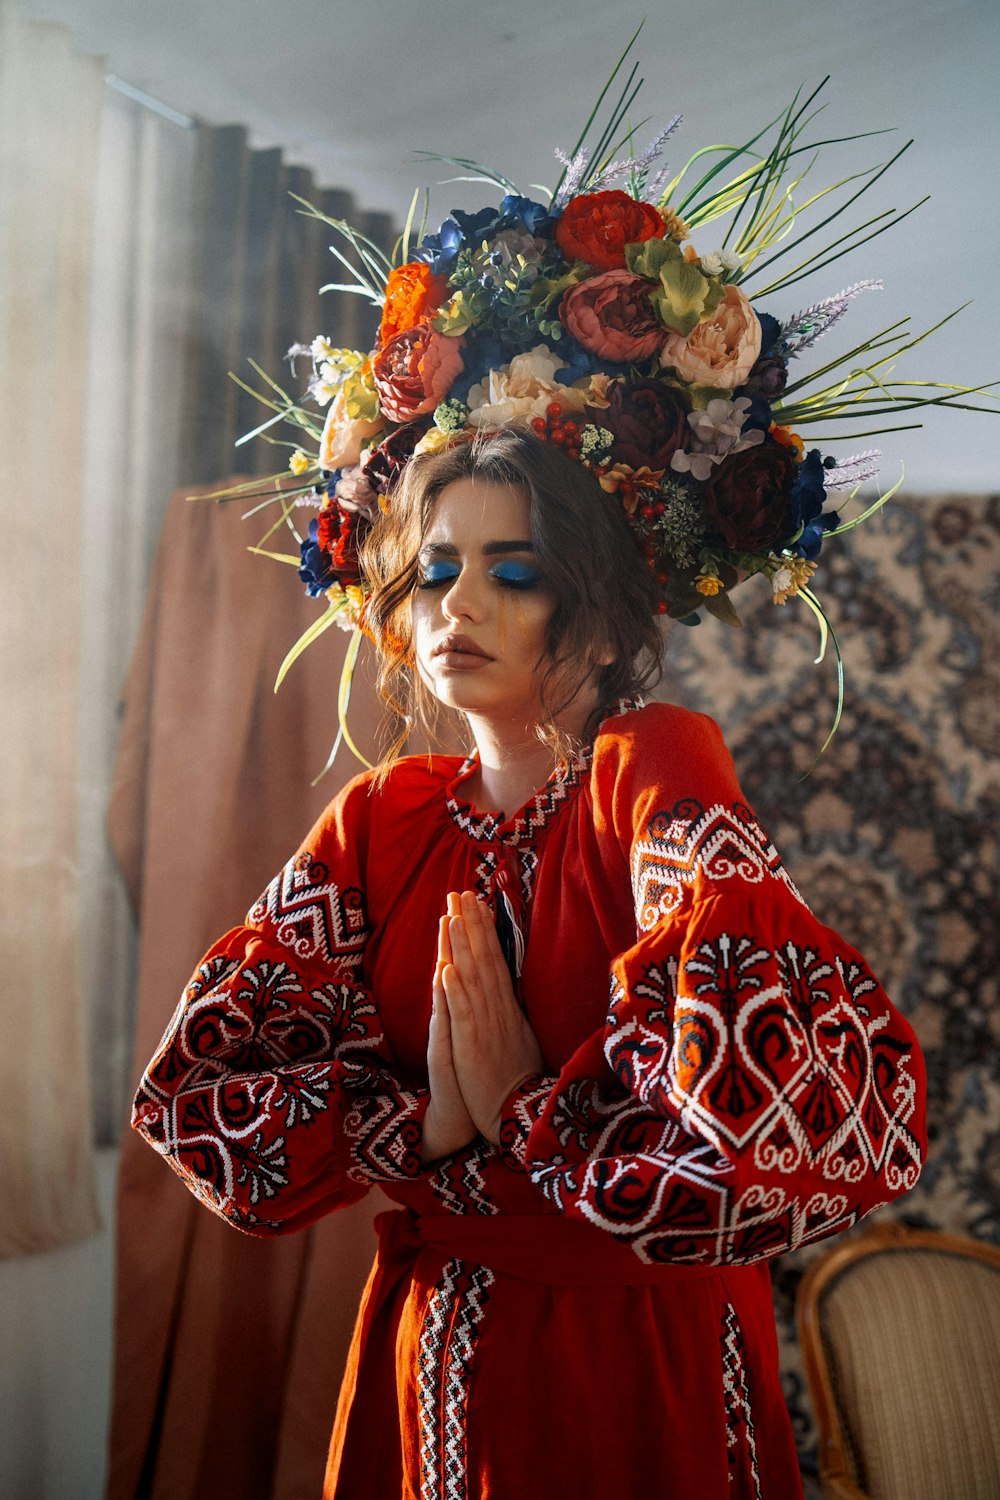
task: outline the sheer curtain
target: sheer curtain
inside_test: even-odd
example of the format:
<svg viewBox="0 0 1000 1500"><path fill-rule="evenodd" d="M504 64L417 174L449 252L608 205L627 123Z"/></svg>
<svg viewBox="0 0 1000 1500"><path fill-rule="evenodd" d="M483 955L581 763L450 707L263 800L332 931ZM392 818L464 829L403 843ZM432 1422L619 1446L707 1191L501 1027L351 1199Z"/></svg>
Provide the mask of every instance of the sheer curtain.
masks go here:
<svg viewBox="0 0 1000 1500"><path fill-rule="evenodd" d="M80 861L83 982L90 1027L90 1070L94 1088L94 1119L98 1143L113 1142L120 1133L130 1082L135 967L134 923L104 829L119 727L119 703L142 612L152 558L169 497L180 482L182 392L196 303L191 282L193 189L198 136L108 88L102 110L94 191L95 253L92 279L80 562L83 584L80 622L79 857Z"/></svg>
<svg viewBox="0 0 1000 1500"><path fill-rule="evenodd" d="M0 361L0 488L5 509L6 565L2 599L5 733L0 741L4 814L0 896L4 934L0 1108L0 1254L55 1247L95 1229L92 1120L99 1140L114 1139L127 1090L133 981L132 924L104 829L122 683L140 619L150 563L166 502L179 481L182 386L194 307L189 271L196 135L108 89L103 59L79 54L63 27L24 20L3 0L0 57L0 232L2 357Z"/></svg>
<svg viewBox="0 0 1000 1500"><path fill-rule="evenodd" d="M0 652L4 681L0 766L3 812L0 894L3 964L0 998L0 1251L8 1255L54 1246L93 1231L96 1215L81 969L80 872L76 846L78 795L76 748L80 722L81 610L85 587L80 568L88 411L86 398L94 217L93 185L105 84L101 59L77 55L62 28L22 21L5 0L0 6L0 425L0 493L4 509L4 574L0 600Z"/></svg>

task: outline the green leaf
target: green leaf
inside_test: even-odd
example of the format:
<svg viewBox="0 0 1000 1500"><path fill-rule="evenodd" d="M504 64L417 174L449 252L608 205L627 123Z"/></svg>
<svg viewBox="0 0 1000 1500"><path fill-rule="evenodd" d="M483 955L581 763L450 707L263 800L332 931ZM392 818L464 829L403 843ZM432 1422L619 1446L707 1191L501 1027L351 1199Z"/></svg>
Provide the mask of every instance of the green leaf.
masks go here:
<svg viewBox="0 0 1000 1500"><path fill-rule="evenodd" d="M277 692L291 667L303 652L333 624L336 616L344 606L342 599L335 602L330 602L325 612L306 629L286 655L278 671L273 692Z"/></svg>
<svg viewBox="0 0 1000 1500"><path fill-rule="evenodd" d="M723 591L715 595L706 596L704 600L704 607L708 613L722 622L732 627L742 628L742 621L736 609L728 592Z"/></svg>

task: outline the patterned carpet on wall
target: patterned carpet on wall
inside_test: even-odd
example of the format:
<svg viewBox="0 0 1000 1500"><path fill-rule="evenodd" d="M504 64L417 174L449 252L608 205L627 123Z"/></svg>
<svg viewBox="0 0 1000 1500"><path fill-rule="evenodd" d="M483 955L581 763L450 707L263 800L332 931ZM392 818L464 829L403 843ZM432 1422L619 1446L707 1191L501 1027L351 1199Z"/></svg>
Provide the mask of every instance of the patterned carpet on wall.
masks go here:
<svg viewBox="0 0 1000 1500"><path fill-rule="evenodd" d="M997 619L1000 608L1000 497L946 496L894 501L864 526L828 544L814 583L843 646L847 705L834 743L802 780L831 725L836 699L834 653L816 667L817 627L809 609L794 601L776 608L763 581L751 579L735 597L746 627L735 631L713 620L671 630L663 695L714 716L726 734L745 791L812 909L862 951L920 1037L928 1065L930 1154L919 1188L883 1214L924 1225L1000 1242L1000 920L997 873L1000 798L1000 666ZM786 1390L806 1475L815 1474L816 1436L794 1333L794 1296L805 1265L825 1250L822 1245L774 1263L774 1282Z"/></svg>

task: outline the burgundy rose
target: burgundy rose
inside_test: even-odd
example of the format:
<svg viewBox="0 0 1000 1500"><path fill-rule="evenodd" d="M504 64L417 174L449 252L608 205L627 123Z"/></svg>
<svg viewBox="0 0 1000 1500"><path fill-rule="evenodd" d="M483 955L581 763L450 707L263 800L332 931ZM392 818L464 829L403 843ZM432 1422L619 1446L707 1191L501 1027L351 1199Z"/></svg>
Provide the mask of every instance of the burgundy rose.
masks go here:
<svg viewBox="0 0 1000 1500"><path fill-rule="evenodd" d="M405 465L412 456L417 443L432 424L428 418L395 429L379 446L374 449L362 467L362 472L373 488L379 493L388 494L395 486Z"/></svg>
<svg viewBox="0 0 1000 1500"><path fill-rule="evenodd" d="M768 443L733 454L715 468L701 490L709 526L725 544L737 551L758 551L783 539L790 529L790 497L797 466L793 450L776 443Z"/></svg>
<svg viewBox="0 0 1000 1500"><path fill-rule="evenodd" d="M610 387L608 409L590 412L590 420L613 433L613 460L635 470L645 467L654 470L667 470L674 451L683 446L687 433L686 416L691 407L682 392L659 381L650 379L634 382L630 387L619 381Z"/></svg>
<svg viewBox="0 0 1000 1500"><path fill-rule="evenodd" d="M783 395L787 383L788 371L786 361L777 355L764 355L759 358L751 369L746 381L740 389L740 394L763 396L767 401L773 401Z"/></svg>

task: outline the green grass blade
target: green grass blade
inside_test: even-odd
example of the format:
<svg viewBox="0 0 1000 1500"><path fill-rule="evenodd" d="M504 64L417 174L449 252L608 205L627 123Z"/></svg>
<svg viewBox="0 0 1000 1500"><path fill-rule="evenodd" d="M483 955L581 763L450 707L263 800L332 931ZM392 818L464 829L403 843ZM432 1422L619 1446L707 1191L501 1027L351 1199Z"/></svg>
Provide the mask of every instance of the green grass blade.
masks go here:
<svg viewBox="0 0 1000 1500"><path fill-rule="evenodd" d="M332 625L341 605L330 602L324 613L305 630L287 654L279 668L274 686L274 693L278 691L289 670L302 653Z"/></svg>
<svg viewBox="0 0 1000 1500"><path fill-rule="evenodd" d="M836 656L837 684L837 706L832 726L824 742L812 763L799 779L804 780L813 772L832 741L840 725L844 706L844 671L842 654L836 634L819 600L808 588L802 588L794 597L802 600L814 614L820 630L820 648L814 664L819 665L825 657L828 641L832 641Z"/></svg>

